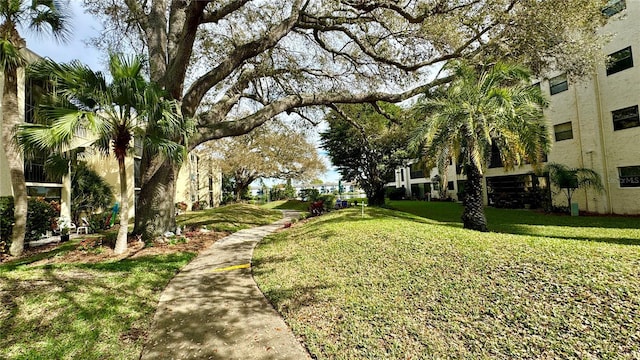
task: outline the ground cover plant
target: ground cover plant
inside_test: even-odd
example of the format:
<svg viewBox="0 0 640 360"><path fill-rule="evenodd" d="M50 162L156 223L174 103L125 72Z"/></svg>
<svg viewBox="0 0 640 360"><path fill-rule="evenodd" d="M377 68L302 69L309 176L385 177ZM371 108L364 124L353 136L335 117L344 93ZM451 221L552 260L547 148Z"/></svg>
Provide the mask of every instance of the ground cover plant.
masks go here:
<svg viewBox="0 0 640 360"><path fill-rule="evenodd" d="M103 244L107 239L94 234L49 247L8 262L0 263L0 359L138 359L154 314L161 292L172 277L200 251L231 231L270 222L281 217L279 211L261 209L251 205L234 205L226 207L181 215L177 220L183 224L205 226L215 230L204 233L188 231L186 241L167 241L149 246L132 239L127 253L117 256Z"/></svg>
<svg viewBox="0 0 640 360"><path fill-rule="evenodd" d="M483 233L463 229L459 219L462 209L459 204L405 202L407 206L422 210L422 215L435 215L433 219L386 209L367 208L363 218L358 209L341 210L316 218L265 239L254 252L253 272L259 286L317 359L379 358L636 358L640 352L640 262L640 231L636 219L593 217L589 219L565 217L546 218L544 214L513 212L511 216L488 209L489 224L504 233ZM565 221L556 227L552 221Z"/></svg>

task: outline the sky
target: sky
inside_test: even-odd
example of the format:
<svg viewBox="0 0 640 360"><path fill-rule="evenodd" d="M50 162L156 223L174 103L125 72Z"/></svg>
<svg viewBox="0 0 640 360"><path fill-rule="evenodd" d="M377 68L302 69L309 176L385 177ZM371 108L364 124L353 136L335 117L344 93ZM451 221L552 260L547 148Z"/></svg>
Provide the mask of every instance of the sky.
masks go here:
<svg viewBox="0 0 640 360"><path fill-rule="evenodd" d="M102 27L100 23L84 11L81 0L69 0L71 16L71 34L67 42L61 43L52 39L45 34L41 35L31 33L23 31L22 34L27 42L27 47L41 57L47 57L57 62L69 62L76 59L88 65L94 70L105 70L104 61L105 55L96 49L86 44L89 39L99 34ZM322 179L329 182L337 182L340 176L331 166L331 163L323 150L319 149L320 155L322 156L330 170L325 173Z"/></svg>

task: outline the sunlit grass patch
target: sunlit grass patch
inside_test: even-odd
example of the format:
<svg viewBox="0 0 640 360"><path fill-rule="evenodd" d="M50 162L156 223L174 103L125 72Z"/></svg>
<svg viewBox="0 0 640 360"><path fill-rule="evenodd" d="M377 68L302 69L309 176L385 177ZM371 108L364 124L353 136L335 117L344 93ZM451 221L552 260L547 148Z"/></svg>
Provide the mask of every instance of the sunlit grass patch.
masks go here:
<svg viewBox="0 0 640 360"><path fill-rule="evenodd" d="M144 336L150 326L161 291L180 268L189 262L196 255L189 253L172 254L129 259L108 263L86 264L81 263L31 268L24 267L0 274L0 292L2 299L0 310L0 358L17 359L131 359L138 358L145 340Z"/></svg>
<svg viewBox="0 0 640 360"><path fill-rule="evenodd" d="M519 233L480 233L461 229L453 214L457 209L439 205L437 209L425 210L439 214L434 220L382 209L368 209L364 218L354 209L324 215L289 231L270 236L255 250L254 275L261 288L317 358L571 358L634 358L640 349L640 295L640 250L633 244L640 241L638 232L613 218L611 228L598 228L583 226L506 223L521 217L515 215L502 220L502 228L522 226ZM601 240L622 235L629 239L618 243ZM534 234L546 231L541 237Z"/></svg>
<svg viewBox="0 0 640 360"><path fill-rule="evenodd" d="M253 205L245 204L233 204L216 208L190 212L177 216L176 220L179 225L185 227L200 228L205 227L211 230L232 232L256 226L265 225L269 224L281 218L283 214L279 211L265 208Z"/></svg>
<svg viewBox="0 0 640 360"><path fill-rule="evenodd" d="M82 239L78 238L37 254L17 259L0 265L0 359L138 359L152 321L161 292L180 269L196 256L195 251L176 250L179 246L138 248L138 252L128 254L126 258L96 258L90 251L83 251ZM206 225L213 230L232 232L244 228L270 223L282 217L281 212L247 205L236 205L186 214L178 218L182 223L200 226ZM209 239L194 237L185 249L198 249L196 241L215 241L221 234L209 233ZM84 244L92 250L97 250L92 245Z"/></svg>

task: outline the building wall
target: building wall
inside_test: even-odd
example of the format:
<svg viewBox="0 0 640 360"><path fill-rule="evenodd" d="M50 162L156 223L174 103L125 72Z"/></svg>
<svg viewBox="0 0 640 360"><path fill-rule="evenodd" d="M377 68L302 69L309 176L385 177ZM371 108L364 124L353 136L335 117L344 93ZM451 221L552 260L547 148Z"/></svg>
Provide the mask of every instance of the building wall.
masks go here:
<svg viewBox="0 0 640 360"><path fill-rule="evenodd" d="M203 201L207 202L207 207L216 207L220 206L222 195L222 174L215 164L209 160L200 158L193 152L189 154L188 159L181 167L177 178L175 200L177 202L183 202L187 204L187 209L192 211L194 202Z"/></svg>
<svg viewBox="0 0 640 360"><path fill-rule="evenodd" d="M108 156L99 153L94 150L87 148L82 159L95 171L111 186L116 202L120 203L120 185L119 168L117 160L113 155ZM134 174L134 158L132 157L125 158L125 163L127 179L127 191L129 211L129 218L132 219L135 217L135 197Z"/></svg>
<svg viewBox="0 0 640 360"><path fill-rule="evenodd" d="M611 75L607 75L606 67L603 63L589 79L568 79L568 90L551 95L548 78L540 82L541 89L550 101L550 106L545 111L552 140L552 149L548 156L548 161L564 164L573 168L583 167L593 169L601 175L606 190L601 193L594 190L577 190L572 200L578 203L581 210L600 213L631 214L640 214L640 187L621 187L618 168L628 166L640 166L640 126L618 130L614 130L612 111L640 104L640 38L637 33L640 5L640 1L626 1L626 10L612 16L601 30L603 34L612 34L611 41L602 49L607 56L631 45L634 66ZM487 169L484 178L531 173L534 169L529 164L507 172L502 168ZM573 139L555 141L554 126L567 122L572 122ZM552 203L561 206L567 206L566 196L555 189ZM429 182L429 179L413 179L402 182L397 172L395 186L409 188L410 183L417 181ZM550 73L549 79L562 74ZM487 203L486 185L485 187L485 203ZM454 173L449 179L457 179Z"/></svg>

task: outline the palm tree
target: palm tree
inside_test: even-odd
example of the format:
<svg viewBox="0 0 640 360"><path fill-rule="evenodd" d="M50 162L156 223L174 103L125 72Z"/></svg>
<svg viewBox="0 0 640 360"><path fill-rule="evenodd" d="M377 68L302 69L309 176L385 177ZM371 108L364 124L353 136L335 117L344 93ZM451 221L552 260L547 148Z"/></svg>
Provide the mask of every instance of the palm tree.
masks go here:
<svg viewBox="0 0 640 360"><path fill-rule="evenodd" d="M50 32L53 37L59 39L65 39L68 32L67 22L68 18L66 8L62 2L53 0L34 0L30 1L12 0L0 0L0 64L0 70L4 75L4 89L2 95L2 143L8 162L15 206L14 211L14 221L11 244L9 252L14 256L19 256L24 249L24 240L26 228L27 206L27 196L24 172L24 164L22 155L13 145L13 134L15 127L23 121L20 116L18 97L18 69L26 65L26 60L21 53L26 47L26 43L17 30L18 26L40 32Z"/></svg>
<svg viewBox="0 0 640 360"><path fill-rule="evenodd" d="M549 134L544 121L543 109L547 104L538 87L532 86L530 72L521 66L501 62L483 66L473 66L460 62L452 62L444 68L454 76L449 84L424 95L415 106L416 115L425 120L411 143L420 149L425 162L432 165L437 164L441 171L445 169L451 158L455 158L459 164L463 165L467 180L465 187L464 208L462 219L465 228L487 232L486 219L484 213L482 191L483 172L491 157L492 146L499 149L500 159L507 170L528 161L536 167L550 147Z"/></svg>
<svg viewBox="0 0 640 360"><path fill-rule="evenodd" d="M565 194L567 197L569 209L570 211L573 193L578 189L585 188L592 188L598 191L602 191L604 188L599 174L592 169L584 168L570 168L564 164L554 163L550 163L545 166L545 170L549 173L549 179L551 183L560 189L560 191L565 190Z"/></svg>
<svg viewBox="0 0 640 360"><path fill-rule="evenodd" d="M48 150L58 155L65 155L73 145L76 132L83 127L97 138L86 146L93 146L105 155L113 154L117 160L119 169L120 195L120 226L115 247L115 254L123 253L127 248L127 235L129 207L129 199L125 158L132 150L131 144L134 136L141 136L148 127L156 127L180 129L182 125L176 102L167 100L166 93L143 78L143 63L139 57L127 57L120 55L111 55L109 65L112 80L109 84L102 73L94 71L77 61L66 64L60 64L47 60L33 64L30 68L31 76L51 83L53 91L39 108L38 116L44 122L35 124L23 124L18 133L18 141L24 149L38 151ZM144 139L145 145L152 144L160 154L179 161L187 154L184 147L166 139L148 137Z"/></svg>

